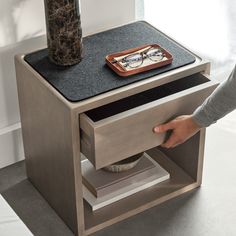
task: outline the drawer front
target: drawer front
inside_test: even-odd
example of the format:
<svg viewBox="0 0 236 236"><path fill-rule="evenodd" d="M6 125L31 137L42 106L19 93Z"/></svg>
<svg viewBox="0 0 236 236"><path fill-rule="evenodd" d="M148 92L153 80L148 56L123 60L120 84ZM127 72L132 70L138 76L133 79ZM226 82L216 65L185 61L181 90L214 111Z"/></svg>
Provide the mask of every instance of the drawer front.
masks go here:
<svg viewBox="0 0 236 236"><path fill-rule="evenodd" d="M157 134L153 132L153 129L156 125L161 124L179 115L190 114L213 92L217 85L215 82L210 81L205 83L177 93L143 105L132 109L95 122L84 113L80 115L81 139L81 152L92 162L96 169L98 169L136 154L159 145L162 144L165 138L165 134Z"/></svg>

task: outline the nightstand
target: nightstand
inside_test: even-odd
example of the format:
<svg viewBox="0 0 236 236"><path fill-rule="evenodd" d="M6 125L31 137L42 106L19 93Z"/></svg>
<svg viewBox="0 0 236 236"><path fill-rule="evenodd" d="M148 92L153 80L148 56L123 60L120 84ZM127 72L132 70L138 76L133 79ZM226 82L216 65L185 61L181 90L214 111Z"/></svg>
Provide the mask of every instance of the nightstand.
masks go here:
<svg viewBox="0 0 236 236"><path fill-rule="evenodd" d="M103 228L111 225L180 195L201 185L203 164L205 136L205 129L203 129L185 143L173 149L164 149L159 146L165 139L165 135L156 135L152 130L155 125L163 123L179 115L192 113L216 87L217 83L209 79L210 63L191 52L158 30L155 31L167 40L166 47L177 47L184 53L195 59L183 65L173 64L171 68L166 68L161 71L154 71L144 75L147 77L117 78L104 64L96 70L92 67L96 76L91 78L90 71L85 64L96 61L92 56L90 62L86 61L86 55L91 55L87 48L100 52L109 45L98 48L94 42L103 42L110 33L118 32L122 40L119 41L120 48L112 41L114 49L120 51L122 44L133 42L137 44L141 42L127 39L120 31L129 28L127 35L140 33L135 27L148 27L148 30L155 30L143 22L137 22L102 33L90 36L85 41L85 51L84 64L78 65L80 72L77 79L74 73L77 67L64 68L54 67L42 60L46 60L45 51L34 54L28 57L24 55L16 56L15 61L20 108L27 174L28 178L76 235L82 236L91 234ZM83 200L81 169L81 152L93 163L94 167L98 169L146 150L146 152L171 174L171 179L139 192L93 212L87 202ZM173 57L181 63L187 58L182 55ZM103 77L104 73L111 73L106 78L106 82L96 80ZM91 45L87 44L90 39Z"/></svg>

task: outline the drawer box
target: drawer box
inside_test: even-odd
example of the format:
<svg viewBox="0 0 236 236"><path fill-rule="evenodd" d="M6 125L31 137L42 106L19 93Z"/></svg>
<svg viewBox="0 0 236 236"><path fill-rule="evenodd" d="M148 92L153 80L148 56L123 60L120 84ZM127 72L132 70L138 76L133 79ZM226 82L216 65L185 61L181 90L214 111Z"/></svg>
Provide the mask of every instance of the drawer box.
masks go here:
<svg viewBox="0 0 236 236"><path fill-rule="evenodd" d="M92 162L96 169L98 169L136 154L159 145L165 140L165 134L157 134L152 131L156 125L161 124L179 115L192 113L213 91L216 87L217 83L212 81L200 72L193 75L180 79L120 100L97 108L86 112L80 115L81 141L81 152Z"/></svg>

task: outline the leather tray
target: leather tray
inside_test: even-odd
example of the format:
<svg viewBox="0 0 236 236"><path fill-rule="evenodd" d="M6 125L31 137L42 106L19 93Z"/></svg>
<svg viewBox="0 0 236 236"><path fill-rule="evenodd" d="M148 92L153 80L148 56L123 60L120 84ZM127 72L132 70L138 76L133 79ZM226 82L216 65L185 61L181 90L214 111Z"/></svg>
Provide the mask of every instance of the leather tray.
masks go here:
<svg viewBox="0 0 236 236"><path fill-rule="evenodd" d="M108 66L119 75L123 77L124 77L136 74L153 69L165 66L172 63L173 59L172 55L165 49L160 46L161 45L155 44L146 44L148 45L143 45L138 47L119 52L113 54L107 55L105 59ZM141 50L145 50L145 48L149 49L150 48L156 48L161 49L162 53L163 53L164 57L162 60L157 62L151 61L147 58L143 60L146 61L144 60L149 60L150 63L144 63L138 67L136 68L125 68L119 61L121 61L124 57L141 52L143 51ZM121 59L117 60L117 58Z"/></svg>

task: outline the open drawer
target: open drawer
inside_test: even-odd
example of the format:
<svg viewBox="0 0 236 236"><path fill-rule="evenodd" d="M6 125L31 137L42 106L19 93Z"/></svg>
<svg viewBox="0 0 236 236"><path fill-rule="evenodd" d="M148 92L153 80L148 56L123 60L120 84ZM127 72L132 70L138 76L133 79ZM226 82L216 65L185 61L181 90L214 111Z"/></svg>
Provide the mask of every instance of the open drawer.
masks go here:
<svg viewBox="0 0 236 236"><path fill-rule="evenodd" d="M165 138L165 134L157 134L152 131L156 125L161 124L179 115L192 113L213 91L216 87L217 83L212 81L201 73L192 75L131 96L86 112L80 115L81 141L81 152L92 162L96 169L98 169L148 149L152 148L161 144Z"/></svg>

